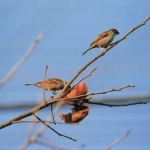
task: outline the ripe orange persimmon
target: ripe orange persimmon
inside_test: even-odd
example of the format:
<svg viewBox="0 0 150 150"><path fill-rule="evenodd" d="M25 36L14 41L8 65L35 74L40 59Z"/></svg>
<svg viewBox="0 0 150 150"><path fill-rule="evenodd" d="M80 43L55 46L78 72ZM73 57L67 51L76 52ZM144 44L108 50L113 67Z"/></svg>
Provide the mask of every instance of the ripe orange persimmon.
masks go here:
<svg viewBox="0 0 150 150"><path fill-rule="evenodd" d="M76 85L76 86L71 89L69 93L65 94L65 96L63 97L68 98L74 97L85 94L88 92L88 88L86 84L83 82Z"/></svg>

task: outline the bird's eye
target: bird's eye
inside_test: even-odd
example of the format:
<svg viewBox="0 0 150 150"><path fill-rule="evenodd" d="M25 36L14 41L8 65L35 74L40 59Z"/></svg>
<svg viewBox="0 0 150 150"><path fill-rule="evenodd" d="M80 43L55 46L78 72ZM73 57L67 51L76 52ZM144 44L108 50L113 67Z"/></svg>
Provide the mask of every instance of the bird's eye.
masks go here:
<svg viewBox="0 0 150 150"><path fill-rule="evenodd" d="M115 35L116 34L118 34L120 33L116 30L114 30Z"/></svg>

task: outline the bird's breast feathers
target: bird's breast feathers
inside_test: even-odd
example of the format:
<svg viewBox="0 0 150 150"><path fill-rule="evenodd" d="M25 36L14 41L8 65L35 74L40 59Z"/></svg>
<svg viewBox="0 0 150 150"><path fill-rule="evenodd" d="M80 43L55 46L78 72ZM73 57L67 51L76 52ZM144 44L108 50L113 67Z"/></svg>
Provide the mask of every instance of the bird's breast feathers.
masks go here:
<svg viewBox="0 0 150 150"><path fill-rule="evenodd" d="M108 46L113 40L115 36L115 34L113 33L111 34L110 34L106 37L105 37L99 41L99 46L103 48L109 47Z"/></svg>

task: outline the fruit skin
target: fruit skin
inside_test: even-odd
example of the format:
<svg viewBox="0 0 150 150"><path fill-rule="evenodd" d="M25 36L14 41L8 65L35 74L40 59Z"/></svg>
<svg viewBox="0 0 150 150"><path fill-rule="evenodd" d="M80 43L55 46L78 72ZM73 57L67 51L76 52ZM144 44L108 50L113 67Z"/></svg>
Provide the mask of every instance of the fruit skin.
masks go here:
<svg viewBox="0 0 150 150"><path fill-rule="evenodd" d="M64 95L64 98L67 98L67 100L64 100L66 104L72 105L75 107L71 109L73 111L70 113L65 114L61 114L57 115L65 122L70 123L77 123L81 121L88 115L90 107L86 105L85 105L83 100L84 100L86 96L81 97L83 98L80 98L76 99L78 98L73 99L73 97L74 97L86 94L88 91L88 86L87 86L84 82L80 83L73 87L69 92Z"/></svg>
<svg viewBox="0 0 150 150"><path fill-rule="evenodd" d="M57 115L65 122L70 123L77 123L81 121L88 115L90 107L86 105L83 105L78 108L74 108L70 109L72 110L72 113L65 114L61 114Z"/></svg>
<svg viewBox="0 0 150 150"><path fill-rule="evenodd" d="M80 97L78 102L77 100L75 103L75 101L71 101L71 99L69 99L70 97L71 98L85 94L88 92L88 88L86 84L83 82L81 83L80 83L73 87L69 92L64 95L65 98L68 98L68 99L64 100L66 104L73 105L75 106L77 102L78 103L80 101Z"/></svg>
<svg viewBox="0 0 150 150"><path fill-rule="evenodd" d="M63 97L68 98L74 97L85 94L88 92L88 86L83 82L76 85L76 86L72 88L70 92L64 95L66 96Z"/></svg>

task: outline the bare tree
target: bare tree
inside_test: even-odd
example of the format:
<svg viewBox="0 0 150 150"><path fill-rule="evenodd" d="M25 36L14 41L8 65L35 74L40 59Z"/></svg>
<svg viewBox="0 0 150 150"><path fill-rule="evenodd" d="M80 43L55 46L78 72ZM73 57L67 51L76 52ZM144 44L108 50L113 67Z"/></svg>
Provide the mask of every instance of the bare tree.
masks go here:
<svg viewBox="0 0 150 150"><path fill-rule="evenodd" d="M132 103L128 104L110 105L103 103L97 103L87 100L86 97L90 95L103 94L107 94L105 93L116 91L120 91L125 88L135 87L134 86L129 84L119 88L114 88L100 92L93 92L85 94L84 93L78 96L66 98L66 97L63 96L72 89L72 88L85 79L85 78L90 76L96 69L96 68L91 71L88 75L78 81L77 84L73 85L71 89L69 89L69 91L67 89L80 74L89 66L98 59L103 56L111 49L118 44L123 40L127 38L127 36L137 29L146 24L146 23L150 18L150 17L149 17L140 24L133 28L128 32L121 38L117 41L112 44L104 51L103 51L95 57L85 64L82 68L78 70L75 74L70 80L60 93L58 94L53 98L52 97L48 100L46 101L44 95L44 101L40 104L36 106L30 110L15 117L5 122L0 125L0 129L2 129L17 122L23 123L24 121L20 119L22 119L26 118L26 117L34 115L39 121L38 122L41 122L56 133L60 136L61 136L65 137L74 141L76 141L76 140L72 138L65 135L61 134L55 130L46 123L48 121L43 120L36 115L36 111L37 112L46 107L55 103L61 102L65 103L66 101L70 101L71 103L71 105L76 106L79 108L86 103L102 105L111 107L116 106L124 106L140 104L144 104L148 102L142 102ZM45 69L44 79L45 81L46 75L46 70L48 69ZM71 123L72 125L72 122L66 122L69 124ZM58 123L54 121L53 121L53 122L50 123ZM69 115L70 114L67 114L67 118ZM36 119L35 122L37 122L38 121ZM40 37L42 37L41 35ZM1 83L3 83L2 81ZM52 119L54 120L54 118ZM36 41L37 43L37 40ZM43 92L44 94L44 91Z"/></svg>

